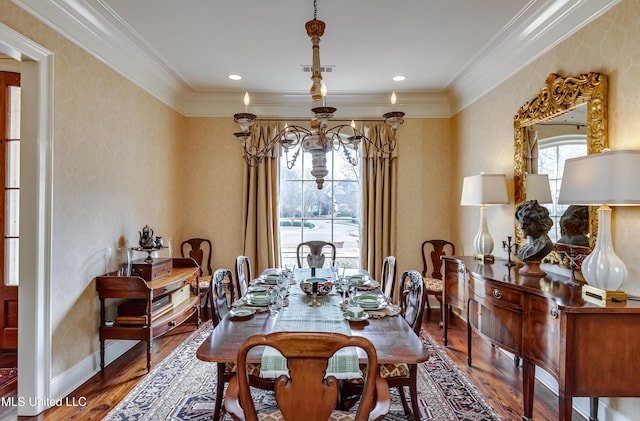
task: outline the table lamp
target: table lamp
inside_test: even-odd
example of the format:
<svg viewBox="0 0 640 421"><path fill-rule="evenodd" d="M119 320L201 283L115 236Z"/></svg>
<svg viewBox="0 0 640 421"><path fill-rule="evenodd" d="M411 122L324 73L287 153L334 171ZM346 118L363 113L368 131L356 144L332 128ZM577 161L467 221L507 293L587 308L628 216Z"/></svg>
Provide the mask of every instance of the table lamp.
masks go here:
<svg viewBox="0 0 640 421"><path fill-rule="evenodd" d="M461 199L461 206L480 206L480 225L479 230L474 239L475 257L480 260L493 262L494 259L492 253L494 245L493 239L488 229L486 216L487 206L492 205L500 205L509 203L506 181L506 176L503 174L482 174L466 177L464 178Z"/></svg>
<svg viewBox="0 0 640 421"><path fill-rule="evenodd" d="M550 186L549 179L547 174L526 174L525 183L525 192L526 200L537 200L540 204L553 203Z"/></svg>
<svg viewBox="0 0 640 421"><path fill-rule="evenodd" d="M624 263L615 253L613 249L611 229L611 209L608 205L623 206L636 206L640 204L640 150L620 150L603 152L566 160L558 201L560 204L591 205L598 205L598 227L596 243L591 253L582 262L582 273L588 285L601 290L601 297L613 297L606 292L617 291L627 278L627 269Z"/></svg>

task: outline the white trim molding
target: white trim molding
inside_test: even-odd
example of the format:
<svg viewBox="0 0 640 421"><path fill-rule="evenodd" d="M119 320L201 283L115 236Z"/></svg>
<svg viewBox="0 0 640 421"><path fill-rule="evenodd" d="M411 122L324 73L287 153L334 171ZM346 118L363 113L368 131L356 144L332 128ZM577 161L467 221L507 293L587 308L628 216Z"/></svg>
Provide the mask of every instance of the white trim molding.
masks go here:
<svg viewBox="0 0 640 421"><path fill-rule="evenodd" d="M18 350L18 396L25 398L28 405L18 406L18 415L33 416L47 409L47 400L50 396L51 362L51 304L50 300L52 233L53 160L53 63L52 52L42 47L8 27L0 23L0 47L11 52L11 57L20 61L22 110L21 156L20 229L20 281L18 303Z"/></svg>

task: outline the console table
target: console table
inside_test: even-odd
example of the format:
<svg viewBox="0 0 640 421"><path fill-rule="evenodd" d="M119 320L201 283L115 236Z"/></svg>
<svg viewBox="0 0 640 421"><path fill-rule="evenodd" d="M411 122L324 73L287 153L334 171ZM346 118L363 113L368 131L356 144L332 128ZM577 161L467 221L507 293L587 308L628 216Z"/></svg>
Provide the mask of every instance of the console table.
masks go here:
<svg viewBox="0 0 640 421"><path fill-rule="evenodd" d="M152 339L165 333L181 324L195 313L196 317L196 326L200 326L200 307L199 286L196 280L201 271L195 260L188 258L174 258L163 263L164 272L155 277L148 271L141 271L138 276L118 276L106 275L96 277L96 286L100 302L100 325L99 330L101 371L104 370L105 341L114 339L127 340L138 340L146 342L147 371L151 369L151 347ZM115 320L106 320L106 303L107 299L117 299L120 303ZM194 292L191 287L192 284L197 285ZM122 299L129 300L122 303Z"/></svg>
<svg viewBox="0 0 640 421"><path fill-rule="evenodd" d="M472 329L495 344L522 359L523 377L523 420L532 420L536 365L546 370L559 381L559 420L571 420L573 397L591 397L591 419L597 419L597 397L640 397L640 383L635 378L635 373L640 373L640 334L640 302L630 301L602 306L583 301L580 285L561 275L549 273L545 277L520 275L518 270L521 266L507 267L503 259L491 264L483 264L471 257L443 257L445 274L442 311L445 347L450 314L446 309L453 307L460 308L467 317L468 333L468 364L472 363L471 335Z"/></svg>

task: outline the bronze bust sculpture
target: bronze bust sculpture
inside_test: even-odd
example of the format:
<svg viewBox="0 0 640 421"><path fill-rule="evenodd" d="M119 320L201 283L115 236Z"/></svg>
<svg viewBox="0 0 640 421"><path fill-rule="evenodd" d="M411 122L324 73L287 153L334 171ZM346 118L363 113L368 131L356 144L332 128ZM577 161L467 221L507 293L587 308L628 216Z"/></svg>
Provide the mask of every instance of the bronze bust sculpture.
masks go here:
<svg viewBox="0 0 640 421"><path fill-rule="evenodd" d="M546 274L539 267L540 261L553 250L554 245L547 233L553 225L553 222L549 215L548 209L539 204L536 200L530 200L517 207L515 215L524 233L528 236L529 242L523 246L518 251L518 255L521 260L527 264L520 272L524 274L541 275Z"/></svg>

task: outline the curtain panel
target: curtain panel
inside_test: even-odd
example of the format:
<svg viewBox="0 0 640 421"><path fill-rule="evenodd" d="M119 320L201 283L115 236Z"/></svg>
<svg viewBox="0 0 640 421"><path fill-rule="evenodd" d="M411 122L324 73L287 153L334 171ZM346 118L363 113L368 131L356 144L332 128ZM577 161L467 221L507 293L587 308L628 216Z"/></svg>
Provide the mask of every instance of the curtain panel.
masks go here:
<svg viewBox="0 0 640 421"><path fill-rule="evenodd" d="M252 273L259 273L267 267L279 267L278 208L278 185L279 147L275 147L260 164L254 167L246 165L243 180L243 215L244 227L242 247L242 254L248 256L252 264ZM251 147L257 150L263 148L268 142L279 131L278 122L256 122L252 128Z"/></svg>
<svg viewBox="0 0 640 421"><path fill-rule="evenodd" d="M395 255L397 248L397 240L396 236L397 228L397 158L398 150L397 146L391 153L380 152L387 149L393 141L393 133L390 127L382 122L365 123L367 136L377 147L373 147L366 142L362 142L362 204L363 208L361 261L363 268L367 269L375 278L381 272L383 260L386 256Z"/></svg>

